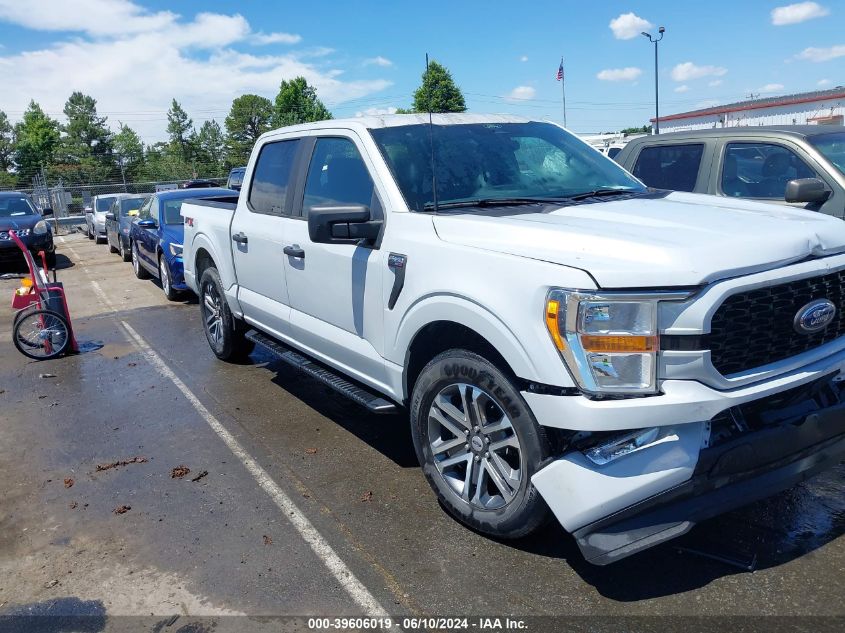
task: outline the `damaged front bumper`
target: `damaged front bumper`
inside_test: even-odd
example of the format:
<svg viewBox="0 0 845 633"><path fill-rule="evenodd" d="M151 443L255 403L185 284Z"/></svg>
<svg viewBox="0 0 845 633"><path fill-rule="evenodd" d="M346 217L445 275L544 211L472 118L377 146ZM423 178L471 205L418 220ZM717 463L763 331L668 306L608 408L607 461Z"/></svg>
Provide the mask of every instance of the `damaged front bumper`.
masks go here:
<svg viewBox="0 0 845 633"><path fill-rule="evenodd" d="M568 453L536 473L531 479L565 529L572 532L587 562L602 566L686 533L698 522L780 492L845 459L845 383L832 374L805 386L725 410L709 421L660 428L660 434L648 445L603 465L595 464L581 450Z"/></svg>

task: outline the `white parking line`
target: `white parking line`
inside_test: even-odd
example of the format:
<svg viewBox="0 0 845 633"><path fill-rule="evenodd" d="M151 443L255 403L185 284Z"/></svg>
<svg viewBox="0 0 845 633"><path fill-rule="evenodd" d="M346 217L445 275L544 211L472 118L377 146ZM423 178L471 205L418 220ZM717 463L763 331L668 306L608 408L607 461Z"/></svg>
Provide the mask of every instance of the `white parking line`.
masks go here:
<svg viewBox="0 0 845 633"><path fill-rule="evenodd" d="M208 410L185 384L166 364L162 359L127 322L121 321L122 325L148 361L161 375L171 381L182 393L200 415L240 461L260 486L270 497L356 604L362 608L365 614L376 617L387 617L387 612L370 592L358 579L290 498L272 479L269 475L235 438ZM99 287L92 281L96 292Z"/></svg>

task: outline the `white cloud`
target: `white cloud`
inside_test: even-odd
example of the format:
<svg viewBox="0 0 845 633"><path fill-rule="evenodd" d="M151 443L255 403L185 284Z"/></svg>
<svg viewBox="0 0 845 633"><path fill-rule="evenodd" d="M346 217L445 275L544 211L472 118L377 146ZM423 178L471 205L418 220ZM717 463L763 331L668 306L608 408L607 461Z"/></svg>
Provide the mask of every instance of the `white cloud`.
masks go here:
<svg viewBox="0 0 845 633"><path fill-rule="evenodd" d="M30 19L34 11L18 11L16 3L0 0L0 19L40 30L76 30L75 37L23 52L0 51L0 86L4 87L3 108L12 119L19 119L31 99L37 100L48 113L60 119L65 100L76 89L97 98L99 111L115 129L120 121L134 128L148 144L165 138L166 111L175 97L199 127L204 120L215 119L222 124L234 97L250 92L273 99L282 80L302 75L314 87L322 101L340 117L354 110L343 103L356 99L355 108L367 106L360 100L392 85L390 81L379 78L367 80L347 79L343 69L332 66L329 49L318 48L275 55L251 55L232 49L232 44L248 44L255 37L247 20L239 15L201 13L190 19L163 12L153 14L125 0L105 3L98 0L44 2L57 12L39 11L37 19ZM104 19L96 10L103 10L110 19ZM271 39L281 42L282 38L271 33Z"/></svg>
<svg viewBox="0 0 845 633"><path fill-rule="evenodd" d="M830 11L826 8L815 2L807 1L775 8L771 12L771 21L773 25L788 25L800 23L811 19L823 17L829 15Z"/></svg>
<svg viewBox="0 0 845 633"><path fill-rule="evenodd" d="M397 107L391 107L380 108L376 107L368 108L362 111L355 112L355 117L370 116L374 116L391 115L396 113L398 109Z"/></svg>
<svg viewBox="0 0 845 633"><path fill-rule="evenodd" d="M760 88L759 91L761 93L768 93L777 92L783 90L785 86L779 83L769 83Z"/></svg>
<svg viewBox="0 0 845 633"><path fill-rule="evenodd" d="M711 87L717 87L721 85L722 85L723 81L724 80L718 79L708 82L708 86Z"/></svg>
<svg viewBox="0 0 845 633"><path fill-rule="evenodd" d="M282 44L298 44L302 39L301 35L282 32L267 33L259 32L252 35L249 42L259 45L273 44L277 43Z"/></svg>
<svg viewBox="0 0 845 633"><path fill-rule="evenodd" d="M809 47L803 50L802 52L795 56L797 59L806 60L814 62L823 62L845 56L845 45L835 45L827 48Z"/></svg>
<svg viewBox="0 0 845 633"><path fill-rule="evenodd" d="M679 86L674 89L674 92L679 93L684 93L689 91L689 87L685 84L680 86Z"/></svg>
<svg viewBox="0 0 845 633"><path fill-rule="evenodd" d="M527 55L522 55L519 59L520 62L527 62L529 59Z"/></svg>
<svg viewBox="0 0 845 633"><path fill-rule="evenodd" d="M393 62L390 60L382 56L376 56L376 57L365 59L363 63L366 66L370 65L374 65L382 67L389 67L393 66Z"/></svg>
<svg viewBox="0 0 845 633"><path fill-rule="evenodd" d="M530 86L516 86L506 97L507 99L518 100L529 100L534 98L536 94L536 89Z"/></svg>
<svg viewBox="0 0 845 633"><path fill-rule="evenodd" d="M632 39L638 36L642 32L647 30L653 28L653 24L631 12L620 15L609 23L609 27L613 32L615 38L625 40Z"/></svg>
<svg viewBox="0 0 845 633"><path fill-rule="evenodd" d="M817 82L817 86L822 87L828 86L832 83L831 80L827 79L822 79Z"/></svg>
<svg viewBox="0 0 845 633"><path fill-rule="evenodd" d="M597 75L597 79L605 81L635 81L642 73L642 69L635 67L625 67L627 68L615 69L607 69L601 70Z"/></svg>
<svg viewBox="0 0 845 633"><path fill-rule="evenodd" d="M691 62L686 62L677 65L672 69L671 74L672 79L677 82L683 82L697 79L709 76L724 76L727 72L726 68L710 65L699 66Z"/></svg>

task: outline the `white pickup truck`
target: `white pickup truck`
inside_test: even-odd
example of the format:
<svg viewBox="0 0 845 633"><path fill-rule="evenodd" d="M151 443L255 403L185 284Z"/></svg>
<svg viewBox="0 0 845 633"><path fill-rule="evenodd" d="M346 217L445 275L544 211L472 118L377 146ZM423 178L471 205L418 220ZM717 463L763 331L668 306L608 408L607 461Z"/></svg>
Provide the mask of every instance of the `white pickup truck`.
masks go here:
<svg viewBox="0 0 845 633"><path fill-rule="evenodd" d="M416 451L427 480L447 510L472 529L501 538L523 537L542 525L551 511L592 563L606 564L684 533L696 522L787 488L845 458L845 403L842 398L845 340L845 223L824 215L746 201L649 189L620 167L557 125L511 117L459 115L401 115L328 121L284 128L262 135L252 153L239 197L185 203L184 278L198 296L208 342L219 359L242 357L258 344L377 413L408 409Z"/></svg>

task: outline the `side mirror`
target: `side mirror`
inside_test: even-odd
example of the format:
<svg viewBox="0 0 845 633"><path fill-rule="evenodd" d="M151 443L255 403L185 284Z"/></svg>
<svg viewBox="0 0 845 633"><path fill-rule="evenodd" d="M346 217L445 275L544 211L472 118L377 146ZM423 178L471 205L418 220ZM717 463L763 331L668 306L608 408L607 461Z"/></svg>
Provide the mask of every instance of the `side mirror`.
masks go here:
<svg viewBox="0 0 845 633"><path fill-rule="evenodd" d="M826 201L831 193L827 188L824 182L817 178L805 178L791 180L787 183L785 191L785 198L786 202L795 203L818 203Z"/></svg>
<svg viewBox="0 0 845 633"><path fill-rule="evenodd" d="M50 207L45 207L42 211L42 216L53 216L54 212L52 208Z"/></svg>
<svg viewBox="0 0 845 633"><path fill-rule="evenodd" d="M313 206L308 209L308 220L309 236L312 242L319 243L354 243L360 240L376 240L381 232L382 220L372 220L369 207L362 205L349 205L347 206Z"/></svg>
<svg viewBox="0 0 845 633"><path fill-rule="evenodd" d="M157 224L155 220L151 218L145 218L137 221L137 226L141 228L147 229L156 228Z"/></svg>
<svg viewBox="0 0 845 633"><path fill-rule="evenodd" d="M114 221L116 218L114 213L110 212L107 212L105 216L106 220Z"/></svg>

